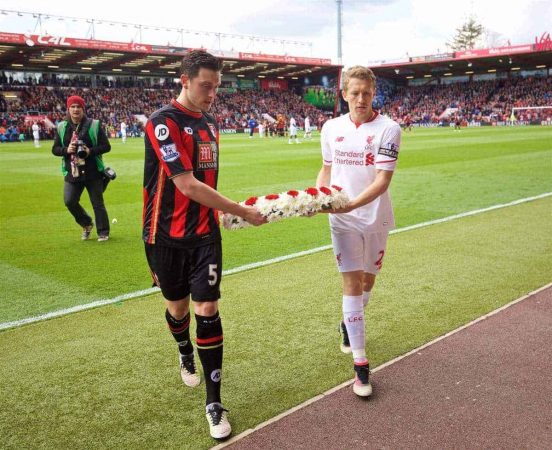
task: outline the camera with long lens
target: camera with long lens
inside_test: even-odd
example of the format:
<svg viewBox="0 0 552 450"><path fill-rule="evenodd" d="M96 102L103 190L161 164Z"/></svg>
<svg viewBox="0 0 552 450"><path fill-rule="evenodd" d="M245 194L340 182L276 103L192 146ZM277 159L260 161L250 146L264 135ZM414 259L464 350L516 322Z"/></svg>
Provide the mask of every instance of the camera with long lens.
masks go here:
<svg viewBox="0 0 552 450"><path fill-rule="evenodd" d="M88 153L84 147L84 142L81 140L77 140L76 143L77 149L76 153L77 157L81 159L85 159L88 155Z"/></svg>

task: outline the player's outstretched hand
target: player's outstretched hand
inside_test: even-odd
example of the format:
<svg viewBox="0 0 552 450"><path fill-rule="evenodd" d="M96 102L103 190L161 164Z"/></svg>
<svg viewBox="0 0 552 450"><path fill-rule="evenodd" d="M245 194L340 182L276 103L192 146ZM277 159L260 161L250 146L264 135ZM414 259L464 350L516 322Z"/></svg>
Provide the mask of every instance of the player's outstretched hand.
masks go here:
<svg viewBox="0 0 552 450"><path fill-rule="evenodd" d="M267 223L267 219L262 215L258 212L256 208L252 206L245 206L246 212L242 217L249 223L255 226L259 226L265 223Z"/></svg>
<svg viewBox="0 0 552 450"><path fill-rule="evenodd" d="M344 206L340 208L330 209L324 209L320 211L322 213L339 214L351 212L352 210L356 209L351 201Z"/></svg>

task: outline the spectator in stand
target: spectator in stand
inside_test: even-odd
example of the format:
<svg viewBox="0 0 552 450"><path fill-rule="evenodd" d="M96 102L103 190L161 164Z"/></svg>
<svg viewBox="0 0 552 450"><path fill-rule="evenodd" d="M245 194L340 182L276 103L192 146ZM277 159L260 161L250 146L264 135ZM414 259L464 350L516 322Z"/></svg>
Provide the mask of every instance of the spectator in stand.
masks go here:
<svg viewBox="0 0 552 450"><path fill-rule="evenodd" d="M467 124L478 122L507 122L513 107L550 106L552 96L552 76L487 80L438 85L434 84L423 86L395 87L388 83L378 83L377 103L384 105L380 111L404 125L409 115L412 124L431 126L440 124L448 126L449 122L444 114L447 108L456 108ZM0 116L7 122L3 125L24 127L24 116L28 110L39 111L55 123L63 119L65 114L64 102L66 97L73 94L83 97L87 103L87 112L118 132L121 121L132 124L134 114L143 114L147 117L155 110L172 98L174 86L170 84L142 87L136 82L101 83L110 88L91 88L89 80L82 77L69 80L44 77L38 84L27 86L23 83L15 82L0 88L0 101L3 89L18 92L20 98L4 102L6 113L0 112ZM222 128L236 128L249 116L262 117L263 113L275 118L279 112L288 117L310 117L312 122L321 127L317 119L322 112L305 101L293 92L269 90L265 91L248 90L231 93L220 93L212 108L213 113ZM546 121L549 110L522 110L518 114L519 123ZM18 136L13 137L10 132L6 139L17 140ZM49 88L40 85L47 84Z"/></svg>

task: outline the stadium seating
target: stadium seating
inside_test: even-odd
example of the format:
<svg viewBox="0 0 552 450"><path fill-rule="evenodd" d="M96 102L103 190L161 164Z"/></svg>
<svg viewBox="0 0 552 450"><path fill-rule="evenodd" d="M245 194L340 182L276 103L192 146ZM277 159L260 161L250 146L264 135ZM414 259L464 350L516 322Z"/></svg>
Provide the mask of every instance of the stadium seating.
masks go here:
<svg viewBox="0 0 552 450"><path fill-rule="evenodd" d="M68 96L74 94L82 96L86 102L87 114L100 119L106 124L109 134L114 135L123 119L130 127L130 135L141 133L143 124L134 117L138 115L148 116L154 111L168 102L179 93L176 85L173 89L128 87L116 88L91 88L56 86L43 86L3 85L3 89L18 93L18 99L10 102L0 114L1 120L6 125L17 125L24 128L24 116L30 112L45 114L53 123L64 118L66 113L65 101ZM259 120L264 113L276 118L278 113L288 117L295 117L299 126L303 125L304 117L308 114L311 118L311 123L316 123L323 112L306 102L298 95L291 92L245 90L234 93L219 93L211 112L216 118L222 128L247 128L247 119L252 115ZM0 100L2 97L2 90L0 90Z"/></svg>
<svg viewBox="0 0 552 450"><path fill-rule="evenodd" d="M380 80L374 106L401 124L408 122L422 126L446 125L449 121L458 120L465 124L472 122L488 123L509 121L513 107L542 106L552 106L552 78L517 77L510 78L441 85L430 84L422 86L396 87L384 80ZM179 91L178 85L150 87L134 86L113 87L112 81L101 79L102 88L89 88L84 80L72 80L42 79L37 83L30 79L27 85L11 82L2 75L0 91L0 119L2 142L13 140L13 129L23 130L30 137L30 124L25 124L24 116L30 113L44 114L54 123L66 115L65 100L69 95L77 94L86 99L88 114L102 120L107 126L109 135L115 136L123 119L129 126L129 136L140 136L144 124L136 118L137 114L147 116L176 96ZM291 92L244 90L235 92L220 92L211 112L223 129L247 128L247 119L252 115L259 120L265 113L275 118L279 113L289 118L293 116L301 127L305 116L311 117L311 123L320 126L324 120L324 113L305 101L301 96ZM522 110L516 116L517 121L530 121L552 120L552 109L539 110ZM7 102L3 95L3 91L15 92L19 97L14 101ZM53 138L53 130L42 129L42 138ZM453 111L453 116L447 116L446 111Z"/></svg>
<svg viewBox="0 0 552 450"><path fill-rule="evenodd" d="M401 87L387 93L383 101L384 105L382 111L400 123L408 121L422 125L437 124L445 119L442 114L449 108L457 109L454 115L464 123L508 121L513 107L542 106L552 106L552 78L517 77L508 79L501 79L441 85L428 85L416 87ZM552 115L552 109L542 111L524 111L517 115L517 120L525 121L538 120L545 120Z"/></svg>

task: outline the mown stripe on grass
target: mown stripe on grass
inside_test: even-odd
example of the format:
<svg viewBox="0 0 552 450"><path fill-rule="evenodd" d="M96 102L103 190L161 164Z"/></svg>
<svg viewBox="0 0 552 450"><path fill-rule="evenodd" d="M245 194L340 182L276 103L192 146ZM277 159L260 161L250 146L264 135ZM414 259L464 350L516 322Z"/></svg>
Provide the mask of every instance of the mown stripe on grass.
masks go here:
<svg viewBox="0 0 552 450"><path fill-rule="evenodd" d="M99 300L94 302L54 311L40 315L9 322L0 323L0 331L50 319L78 312L145 296L160 291L155 287L121 295L110 299ZM393 230L389 234L394 234L399 233L450 221L516 205L541 199L551 196L552 192L548 192L542 194L513 201L508 203L495 205L488 207L449 216ZM331 249L331 245L327 245L308 250L294 253L271 259L254 263L248 264L228 270L222 272L224 276L242 272L300 257Z"/></svg>
<svg viewBox="0 0 552 450"><path fill-rule="evenodd" d="M409 356L419 352L459 332L493 316L514 305L520 302L528 299L542 291L546 290L552 287L552 282L501 307L445 334L436 338L431 341L380 365L371 370L373 374ZM355 379L351 379L340 384L296 406L287 410L268 420L257 425L253 428L250 428L222 443L212 448L211 450L220 450L265 427L277 422L285 417L314 403L352 384Z"/></svg>

